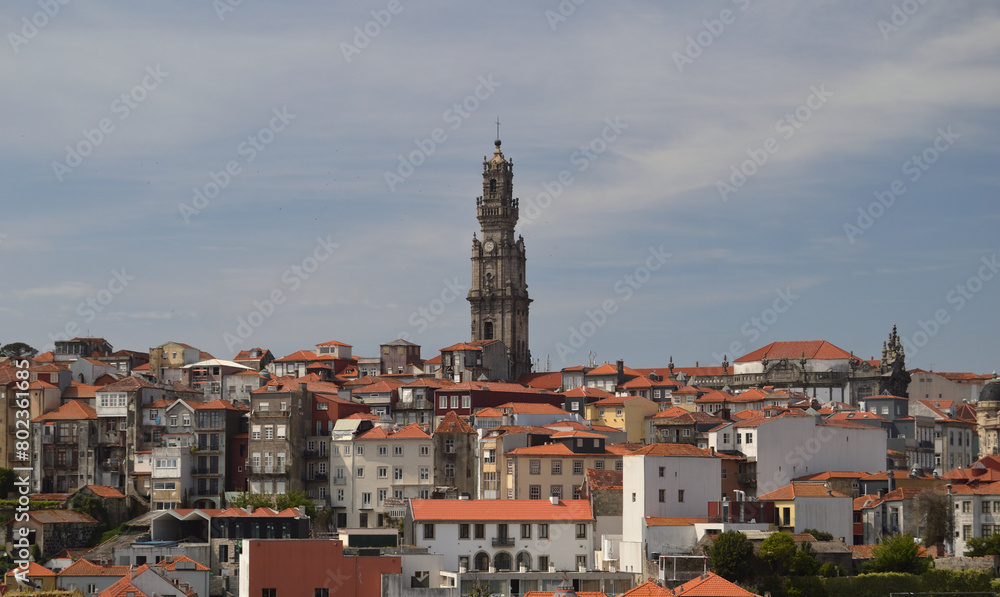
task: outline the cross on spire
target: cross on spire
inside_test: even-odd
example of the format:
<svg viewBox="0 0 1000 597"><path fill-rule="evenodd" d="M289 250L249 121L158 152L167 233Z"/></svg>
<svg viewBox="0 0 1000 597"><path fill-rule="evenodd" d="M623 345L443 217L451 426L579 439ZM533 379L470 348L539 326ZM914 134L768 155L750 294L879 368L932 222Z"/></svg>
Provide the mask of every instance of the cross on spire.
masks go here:
<svg viewBox="0 0 1000 597"><path fill-rule="evenodd" d="M497 132L496 139L499 140L499 132L500 124L499 117L498 115L496 123L497 127Z"/></svg>

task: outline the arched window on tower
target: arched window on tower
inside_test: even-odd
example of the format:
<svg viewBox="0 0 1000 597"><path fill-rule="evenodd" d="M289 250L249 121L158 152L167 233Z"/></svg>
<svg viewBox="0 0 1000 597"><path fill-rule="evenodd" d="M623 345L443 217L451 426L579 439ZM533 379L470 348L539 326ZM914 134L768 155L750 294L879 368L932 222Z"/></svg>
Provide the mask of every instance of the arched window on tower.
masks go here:
<svg viewBox="0 0 1000 597"><path fill-rule="evenodd" d="M495 194L496 190L496 179L491 179L490 182L490 192Z"/></svg>
<svg viewBox="0 0 1000 597"><path fill-rule="evenodd" d="M484 340L489 340L494 339L494 329L493 322L488 321L484 323Z"/></svg>

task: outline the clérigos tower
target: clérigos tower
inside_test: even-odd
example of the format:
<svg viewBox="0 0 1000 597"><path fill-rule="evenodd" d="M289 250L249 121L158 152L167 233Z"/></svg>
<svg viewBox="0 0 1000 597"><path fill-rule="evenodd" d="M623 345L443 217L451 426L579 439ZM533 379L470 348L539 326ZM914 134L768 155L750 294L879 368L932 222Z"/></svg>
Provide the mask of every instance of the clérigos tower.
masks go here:
<svg viewBox="0 0 1000 597"><path fill-rule="evenodd" d="M518 235L515 239L515 229L519 215L518 199L514 198L512 189L513 161L506 159L501 151L501 140L495 140L495 149L492 157L483 161L483 195L477 198L477 215L481 228L481 240L474 235L472 246L472 283L467 299L471 306L471 336L473 341L499 339L507 348L512 362L511 379L515 380L524 373L531 371L528 328L530 299L528 295L525 273L526 261L524 239Z"/></svg>

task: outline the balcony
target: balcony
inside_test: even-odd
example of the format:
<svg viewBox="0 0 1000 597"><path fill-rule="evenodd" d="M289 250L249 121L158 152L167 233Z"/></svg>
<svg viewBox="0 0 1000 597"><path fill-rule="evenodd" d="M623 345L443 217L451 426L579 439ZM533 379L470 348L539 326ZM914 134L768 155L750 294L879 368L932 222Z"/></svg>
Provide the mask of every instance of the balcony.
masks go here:
<svg viewBox="0 0 1000 597"><path fill-rule="evenodd" d="M738 475L738 484L754 487L756 487L757 483L756 473L742 473Z"/></svg>
<svg viewBox="0 0 1000 597"><path fill-rule="evenodd" d="M515 539L511 537L496 537L492 539L492 547L511 547L515 545Z"/></svg>
<svg viewBox="0 0 1000 597"><path fill-rule="evenodd" d="M261 466L250 466L251 474L286 474L286 469L285 465L265 465Z"/></svg>
<svg viewBox="0 0 1000 597"><path fill-rule="evenodd" d="M121 465L120 461L102 461L100 464L100 469L104 471L121 471Z"/></svg>

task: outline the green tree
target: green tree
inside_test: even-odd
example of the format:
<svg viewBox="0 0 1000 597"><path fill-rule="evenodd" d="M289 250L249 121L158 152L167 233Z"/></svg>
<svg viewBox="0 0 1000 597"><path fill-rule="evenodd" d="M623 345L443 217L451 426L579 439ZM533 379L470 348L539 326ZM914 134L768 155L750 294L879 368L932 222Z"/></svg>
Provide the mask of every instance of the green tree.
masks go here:
<svg viewBox="0 0 1000 597"><path fill-rule="evenodd" d="M816 574L819 568L819 564L813 553L811 544L808 542L803 542L798 550L794 553L789 566L789 574L793 576L812 576Z"/></svg>
<svg viewBox="0 0 1000 597"><path fill-rule="evenodd" d="M816 529L810 529L808 528L803 530L803 533L812 535L817 541L832 541L834 538L832 534L828 532L820 531Z"/></svg>
<svg viewBox="0 0 1000 597"><path fill-rule="evenodd" d="M753 556L753 546L743 533L736 531L726 531L716 536L709 554L712 562L713 572L733 582L743 581L749 578L752 574L751 560Z"/></svg>
<svg viewBox="0 0 1000 597"><path fill-rule="evenodd" d="M797 547L794 540L790 534L782 532L774 532L761 543L759 554L760 558L769 565L773 573L780 576L784 576L788 574L789 568L796 553Z"/></svg>
<svg viewBox="0 0 1000 597"><path fill-rule="evenodd" d="M952 508L946 493L935 489L926 489L916 495L915 501L917 516L923 523L924 530L923 543L928 546L944 542L954 536L954 521Z"/></svg>
<svg viewBox="0 0 1000 597"><path fill-rule="evenodd" d="M20 342L5 344L0 349L0 356L13 357L23 357L34 358L38 353L38 351L26 343Z"/></svg>
<svg viewBox="0 0 1000 597"><path fill-rule="evenodd" d="M242 492L231 500L229 505L238 508L245 508L249 506L255 508L267 507L279 511L300 506L306 506L306 514L311 517L316 514L316 508L305 492L292 492L274 496L263 494Z"/></svg>
<svg viewBox="0 0 1000 597"><path fill-rule="evenodd" d="M920 575L929 568L929 558L919 556L920 547L910 533L892 535L883 539L873 550L873 558L865 567L865 572L896 572Z"/></svg>
<svg viewBox="0 0 1000 597"><path fill-rule="evenodd" d="M15 475L13 469L7 468L0 468L0 498L7 498L15 489L14 483L15 481Z"/></svg>
<svg viewBox="0 0 1000 597"><path fill-rule="evenodd" d="M992 535L989 537L984 537L969 538L966 543L969 550L965 552L965 556L975 557L995 555L1000 555L1000 535Z"/></svg>

